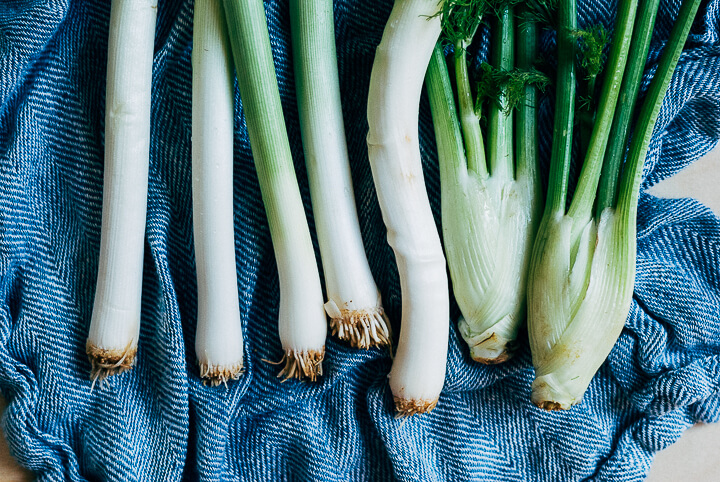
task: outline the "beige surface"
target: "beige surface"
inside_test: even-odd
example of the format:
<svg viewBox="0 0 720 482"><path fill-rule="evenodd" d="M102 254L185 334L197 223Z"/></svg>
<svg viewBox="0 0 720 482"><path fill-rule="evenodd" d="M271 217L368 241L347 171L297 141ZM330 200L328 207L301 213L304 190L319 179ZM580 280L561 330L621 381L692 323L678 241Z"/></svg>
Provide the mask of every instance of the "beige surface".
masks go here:
<svg viewBox="0 0 720 482"><path fill-rule="evenodd" d="M647 482L672 482L688 480L700 482L720 481L720 459L716 453L720 444L720 423L710 425L697 425L686 432L678 442L657 455ZM715 150L680 173L654 187L650 192L659 197L679 197L691 195L707 205L720 215L720 147ZM9 454L3 433L0 433L0 482L22 482L32 480L31 474L17 466ZM5 400L0 395L0 412L5 410Z"/></svg>
<svg viewBox="0 0 720 482"><path fill-rule="evenodd" d="M697 424L686 431L677 443L670 446L657 454L646 482L676 482L680 481L705 482L720 481L720 461L717 450L720 445L720 424L713 424L709 425Z"/></svg>
<svg viewBox="0 0 720 482"><path fill-rule="evenodd" d="M0 482L20 482L31 481L32 477L31 473L19 467L12 457L10 456L6 440L5 439L4 432L0 429ZM4 398L0 395L0 413L4 413L6 405Z"/></svg>
<svg viewBox="0 0 720 482"><path fill-rule="evenodd" d="M720 481L720 458L717 451L720 446L720 423L709 425L697 425L686 432L677 443L660 452L656 457L647 482L665 482L688 481L701 482ZM653 187L649 192L660 197L673 198L691 195L712 209L720 216L720 148L715 148L712 152L676 175Z"/></svg>

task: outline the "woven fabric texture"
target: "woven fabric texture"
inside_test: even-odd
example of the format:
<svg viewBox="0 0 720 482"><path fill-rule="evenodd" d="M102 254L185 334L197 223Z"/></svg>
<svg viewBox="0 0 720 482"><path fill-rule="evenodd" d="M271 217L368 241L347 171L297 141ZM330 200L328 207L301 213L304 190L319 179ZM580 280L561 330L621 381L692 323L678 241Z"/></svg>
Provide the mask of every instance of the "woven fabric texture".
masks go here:
<svg viewBox="0 0 720 482"><path fill-rule="evenodd" d="M328 338L324 378L316 384L277 380L278 367L262 360L280 360L282 353L276 327L279 295L275 262L239 97L236 101L235 168L235 236L246 359L246 373L226 388L202 385L194 351L196 296L191 203L191 96L192 0L160 0L153 67L152 132L141 333L135 369L92 391L85 348L97 276L102 196L105 86L109 9L108 0L12 0L0 2L0 390L10 403L1 421L13 455L43 481L124 480L353 481L641 481L647 474L655 452L673 443L690 424L720 421L720 220L706 207L691 199L665 200L648 195L644 190L683 168L713 147L720 137L720 0L703 2L660 114L645 167L639 208L637 281L631 311L622 335L579 406L562 413L544 412L528 402L533 371L526 342L512 361L495 367L473 363L456 327L457 307L452 307L447 378L438 405L430 414L397 421L386 379L392 359L382 350L357 351ZM373 56L393 1L336 0L335 5L337 48L345 119L360 220L370 263L397 334L401 303L398 277L375 195L365 147L368 82ZM265 1L287 127L309 223L313 227L293 83L287 0ZM419 125L427 188L437 220L440 212L437 159L428 101L422 98ZM646 88L681 1L662 0L644 84ZM577 0L581 27L600 22L611 28L617 5L612 1ZM551 98L542 103L541 148L547 161L550 146ZM552 59L552 35L544 34L543 48Z"/></svg>

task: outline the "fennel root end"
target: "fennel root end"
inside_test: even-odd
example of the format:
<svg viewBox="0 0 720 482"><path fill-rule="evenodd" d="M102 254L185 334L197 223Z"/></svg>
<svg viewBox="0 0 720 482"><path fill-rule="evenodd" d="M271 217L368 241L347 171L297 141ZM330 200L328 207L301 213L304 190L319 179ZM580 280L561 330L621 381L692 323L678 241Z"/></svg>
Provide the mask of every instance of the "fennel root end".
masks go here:
<svg viewBox="0 0 720 482"><path fill-rule="evenodd" d="M556 377L551 374L537 377L532 384L531 402L541 409L551 411L568 410L582 400L582 391L579 398L571 394Z"/></svg>
<svg viewBox="0 0 720 482"><path fill-rule="evenodd" d="M506 321L510 321L512 326L513 317L507 316L486 330L478 334L472 330L471 326L463 316L458 322L460 333L465 341L468 345L472 359L477 362L488 365L495 364L499 364L511 359L517 347L516 334L516 330L508 329Z"/></svg>

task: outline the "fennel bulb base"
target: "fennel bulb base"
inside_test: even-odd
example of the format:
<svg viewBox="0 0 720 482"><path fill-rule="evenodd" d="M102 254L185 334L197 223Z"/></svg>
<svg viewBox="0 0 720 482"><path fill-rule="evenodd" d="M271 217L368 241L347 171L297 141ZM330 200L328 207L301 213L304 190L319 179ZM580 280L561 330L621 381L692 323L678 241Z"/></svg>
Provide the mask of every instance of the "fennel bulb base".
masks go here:
<svg viewBox="0 0 720 482"><path fill-rule="evenodd" d="M226 386L229 380L237 380L243 372L243 366L242 362L229 365L219 365L208 363L200 363L200 374L204 385L208 385L212 387L222 384Z"/></svg>
<svg viewBox="0 0 720 482"><path fill-rule="evenodd" d="M324 358L325 350L324 346L318 350L296 351L291 349L287 350L279 364L284 363L284 366L278 375L285 381L291 378L296 378L300 380L308 380L314 383L322 373L322 362Z"/></svg>
<svg viewBox="0 0 720 482"><path fill-rule="evenodd" d="M372 347L390 347L392 342L392 334L389 323L382 307L377 306L370 309L350 310L340 310L334 301L330 300L325 305L325 310L331 319L330 326L332 335L348 343L355 348L368 349Z"/></svg>
<svg viewBox="0 0 720 482"><path fill-rule="evenodd" d="M414 399L410 400L397 397L393 397L396 411L395 418L402 418L429 412L437 406L438 399L430 400Z"/></svg>
<svg viewBox="0 0 720 482"><path fill-rule="evenodd" d="M549 411L568 410L574 405L580 402L582 398L582 393L579 398L574 396L562 388L562 382L558 380L551 374L536 377L532 384L531 402L538 407Z"/></svg>
<svg viewBox="0 0 720 482"><path fill-rule="evenodd" d="M114 375L122 373L132 368L135 361L137 349L137 345L131 341L127 346L121 349L114 348L110 349L102 348L89 341L86 344L86 350L91 366L90 377L94 384L97 380L101 382L108 377Z"/></svg>
<svg viewBox="0 0 720 482"><path fill-rule="evenodd" d="M480 363L487 364L497 364L502 363L512 358L514 352L516 347L516 334L511 329L509 334L507 328L515 325L511 317L508 315L489 328L479 334L474 333L470 324L462 316L458 322L458 328L463 338L468 345L472 359Z"/></svg>

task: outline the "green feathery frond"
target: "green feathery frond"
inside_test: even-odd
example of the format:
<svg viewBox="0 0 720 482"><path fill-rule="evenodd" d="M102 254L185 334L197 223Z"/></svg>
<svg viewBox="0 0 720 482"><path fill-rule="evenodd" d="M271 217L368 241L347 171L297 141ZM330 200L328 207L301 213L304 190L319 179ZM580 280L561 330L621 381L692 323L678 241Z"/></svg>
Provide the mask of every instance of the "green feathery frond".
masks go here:
<svg viewBox="0 0 720 482"><path fill-rule="evenodd" d="M448 43L454 45L472 38L477 30L486 12L491 8L488 0L446 0L442 2L441 7L436 15L441 17L442 32L443 40Z"/></svg>
<svg viewBox="0 0 720 482"><path fill-rule="evenodd" d="M543 92L547 86L551 83L549 77L536 69L527 70L515 69L509 71L497 69L488 63L481 63L480 68L479 80L476 85L477 91L475 109L479 113L485 101L498 103L505 112L509 112L520 104L523 99L525 86L533 85Z"/></svg>
<svg viewBox="0 0 720 482"><path fill-rule="evenodd" d="M518 3L524 3L526 7L523 17L525 17L520 19L521 22L528 21L539 24L540 26L545 25L555 28L557 24L556 15L558 0L526 0Z"/></svg>
<svg viewBox="0 0 720 482"><path fill-rule="evenodd" d="M606 29L601 25L594 25L585 30L581 29L574 30L572 34L579 42L580 65L586 72L588 80L596 77L602 70L605 60L604 50L611 40Z"/></svg>

